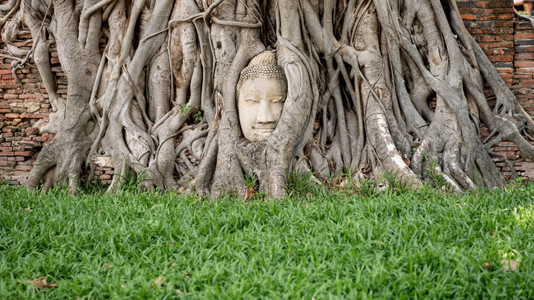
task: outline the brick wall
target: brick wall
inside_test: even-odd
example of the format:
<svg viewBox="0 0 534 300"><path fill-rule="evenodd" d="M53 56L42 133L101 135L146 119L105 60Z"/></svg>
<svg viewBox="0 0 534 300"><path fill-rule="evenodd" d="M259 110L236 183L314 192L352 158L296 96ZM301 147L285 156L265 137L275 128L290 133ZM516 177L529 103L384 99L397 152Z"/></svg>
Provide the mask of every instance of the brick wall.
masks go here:
<svg viewBox="0 0 534 300"><path fill-rule="evenodd" d="M515 33L514 38L514 71L512 84L511 86L514 93L526 111L532 116L534 116L534 30L529 21L516 21L514 24ZM525 161L516 163L516 168L524 177L534 178L534 163L527 158ZM520 153L515 145L509 144L505 150L511 158L520 157Z"/></svg>
<svg viewBox="0 0 534 300"><path fill-rule="evenodd" d="M48 121L48 115L51 109L47 99L46 90L42 84L36 67L27 67L17 70L13 75L10 60L2 59L0 63L0 169L1 177L11 183L18 183L23 181L31 169L36 156L43 144L53 137L48 134L39 134L38 127ZM27 41L31 39L30 34L21 34L15 44L23 49L29 50L31 46ZM52 58L54 63L53 69L56 73L60 71L56 53L52 52ZM60 88L65 88L66 83L64 78L60 78L58 82ZM1 51L0 54L8 55L7 51Z"/></svg>
<svg viewBox="0 0 534 300"><path fill-rule="evenodd" d="M530 22L524 21L514 23L515 32L514 41L514 48L515 52L514 57L514 71L512 85L512 89L525 110L531 115L534 115L534 35L534 31Z"/></svg>
<svg viewBox="0 0 534 300"><path fill-rule="evenodd" d="M481 1L459 0L457 3L466 27L476 40L489 58L494 64L501 75L510 85L513 72L514 54L514 25L516 21L513 12L512 0L489 0Z"/></svg>
<svg viewBox="0 0 534 300"><path fill-rule="evenodd" d="M9 59L0 58L0 179L6 180L10 184L19 184L24 182L42 146L53 138L53 134L40 133L40 128L45 125L52 110L45 87L41 80L35 65L27 64L24 68L16 70L14 75ZM66 99L67 87L67 81L62 72L56 50L51 47L51 69L57 80L58 95ZM103 183L109 183L113 172L110 168L97 165L94 173ZM16 38L15 45L25 50L30 50L31 44L27 42L31 39L30 33L23 33ZM0 50L0 55L9 55L8 51Z"/></svg>
<svg viewBox="0 0 534 300"><path fill-rule="evenodd" d="M524 108L530 115L534 117L534 31L531 24L527 21L517 19L514 15L512 0L499 0L467 1L458 1L459 9L468 31L472 34L486 54L494 64L497 70L512 90ZM523 161L517 147L511 142L501 142L491 150L504 154L513 162L518 173L524 177L534 178L534 163L527 159ZM510 176L510 169L501 158L495 158L497 165L505 176ZM486 93L491 104L495 100L490 89ZM487 130L482 127L482 133L487 135Z"/></svg>
<svg viewBox="0 0 534 300"><path fill-rule="evenodd" d="M0 56L0 177L15 185L24 181L42 145L52 139L51 135L39 133L39 128L47 122L51 108L47 100L47 95L35 67L30 65L15 72L21 84L17 83L11 72L11 64ZM458 0L458 5L467 28L479 43L526 110L534 116L534 32L528 22L517 20L513 14L512 0ZM59 76L58 85L60 96L66 96L66 80L61 74L56 51L51 52L53 71ZM506 154L509 159L517 160L521 157L516 147L510 143L503 142L496 146L493 150ZM514 163L521 175L534 178L534 163L530 161L518 161ZM105 182L109 181L112 171L108 168L98 167L95 173ZM22 34L17 42L22 48L29 49L30 45L26 42L31 38L28 34ZM509 169L502 160L497 158L496 162L505 176L510 175ZM487 96L491 103L492 95L488 89ZM7 55L6 51L0 49L0 54Z"/></svg>

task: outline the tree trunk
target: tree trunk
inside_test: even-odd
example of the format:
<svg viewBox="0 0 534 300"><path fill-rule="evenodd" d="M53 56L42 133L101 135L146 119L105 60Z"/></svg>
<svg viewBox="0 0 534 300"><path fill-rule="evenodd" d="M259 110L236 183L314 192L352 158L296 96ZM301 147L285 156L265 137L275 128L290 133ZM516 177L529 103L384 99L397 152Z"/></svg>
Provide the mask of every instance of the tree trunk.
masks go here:
<svg viewBox="0 0 534 300"><path fill-rule="evenodd" d="M7 14L1 39L14 49L10 41L22 21L32 31L33 57L55 110L46 129L57 134L42 150L27 182L28 187L35 188L44 182L44 188L65 179L74 193L79 185L81 174L89 169L91 156L99 154L111 155L116 169L110 192L121 186L127 168L133 169L146 188L159 187L216 196L226 193L246 194L246 178L256 178L267 197L280 198L286 196L287 174L293 172L310 172L312 182L326 182L328 177L353 173L353 181L367 177L392 184L392 176L398 182L417 188L425 182L459 191L483 186L494 187L505 182L491 158L497 155L488 149L501 141L514 141L525 157L534 158L534 150L520 133L533 131L534 124L461 23L455 1L421 0L278 1L240 0L94 0L77 3L56 0L49 2L11 1L0 8ZM48 43L55 40L61 65L68 81L67 99L58 95L49 62ZM493 110L484 95L485 81L497 96L497 106ZM486 125L492 134L483 141L479 128Z"/></svg>

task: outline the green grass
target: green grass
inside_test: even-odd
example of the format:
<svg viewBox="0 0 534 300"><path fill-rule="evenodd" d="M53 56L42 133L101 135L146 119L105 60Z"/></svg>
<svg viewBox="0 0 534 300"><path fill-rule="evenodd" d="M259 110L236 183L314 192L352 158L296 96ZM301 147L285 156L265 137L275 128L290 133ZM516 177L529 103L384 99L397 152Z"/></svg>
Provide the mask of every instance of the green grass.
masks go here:
<svg viewBox="0 0 534 300"><path fill-rule="evenodd" d="M64 189L55 189L46 195L0 184L0 298L92 298L208 298L225 299L248 298L348 298L534 298L534 185L529 185L449 196L429 188L418 192L375 191L370 184L360 193L315 191L311 194L302 192L284 200L268 201L255 197L246 203L229 198L212 201L166 193L142 193L126 190L113 195L104 195L100 192L86 192L76 197L70 197ZM26 281L44 276L58 287L37 290ZM499 263L504 258L521 261L517 271L505 272ZM160 275L163 279L160 285L152 285Z"/></svg>

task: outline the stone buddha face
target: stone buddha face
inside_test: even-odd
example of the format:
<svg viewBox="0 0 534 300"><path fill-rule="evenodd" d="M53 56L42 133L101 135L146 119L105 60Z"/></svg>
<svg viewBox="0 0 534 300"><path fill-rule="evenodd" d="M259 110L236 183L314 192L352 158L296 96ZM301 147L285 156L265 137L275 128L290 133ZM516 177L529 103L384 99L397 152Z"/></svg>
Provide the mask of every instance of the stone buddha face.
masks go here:
<svg viewBox="0 0 534 300"><path fill-rule="evenodd" d="M265 140L273 132L276 127L281 115L287 92L287 84L283 69L276 64L276 54L272 51L266 51L259 54L251 60L248 67L242 71L237 90L238 96L238 105L240 125L245 138L250 141L258 141Z"/></svg>

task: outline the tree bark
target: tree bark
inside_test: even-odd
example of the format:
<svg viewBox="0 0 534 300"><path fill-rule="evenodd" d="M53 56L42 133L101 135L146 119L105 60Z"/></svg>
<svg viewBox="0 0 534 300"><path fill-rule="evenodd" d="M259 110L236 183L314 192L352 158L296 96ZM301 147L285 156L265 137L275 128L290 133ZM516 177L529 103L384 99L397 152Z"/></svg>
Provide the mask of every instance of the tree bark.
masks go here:
<svg viewBox="0 0 534 300"><path fill-rule="evenodd" d="M534 158L534 149L521 133L534 131L534 124L462 24L454 1L420 0L279 1L237 0L111 0L75 2L54 0L43 5L33 1L11 1L0 6L4 14L2 40L16 53L27 57L15 59L23 63L31 57L11 43L23 22L31 31L33 56L54 110L45 129L57 135L43 148L26 183L32 189L43 183L44 188L65 180L73 193L79 187L81 175L89 169L91 156L104 154L113 157L115 175L109 192L121 187L128 168L133 169L146 189L157 187L217 196L227 193L245 194L249 178L256 178L267 197L282 198L287 195L287 175L292 172L312 172L311 181L326 183L328 177L343 174L354 174L353 181L366 177L389 184L401 183L416 188L427 182L439 188L445 186L457 191L484 186L500 186L504 181L493 161L491 147L501 141L515 142L524 157ZM237 102L239 82L252 60L265 50L273 51L287 83L283 109L270 135L261 141L249 141L242 133ZM59 95L55 86L56 79L50 69L48 43L56 42L60 63L68 82L67 96ZM497 95L497 105L492 109L484 95L484 80ZM483 140L479 128L485 124L493 134Z"/></svg>

